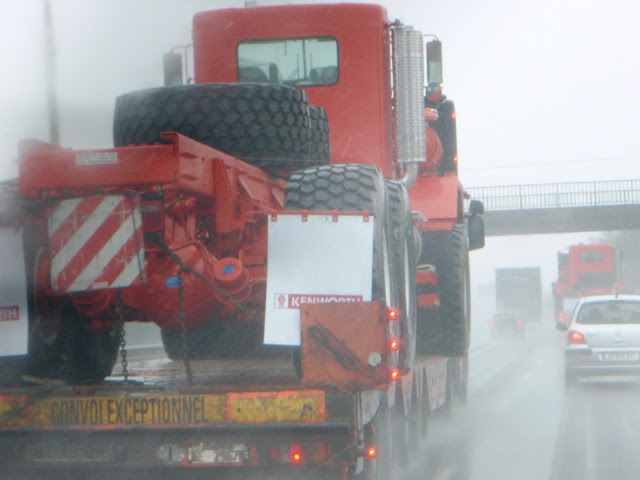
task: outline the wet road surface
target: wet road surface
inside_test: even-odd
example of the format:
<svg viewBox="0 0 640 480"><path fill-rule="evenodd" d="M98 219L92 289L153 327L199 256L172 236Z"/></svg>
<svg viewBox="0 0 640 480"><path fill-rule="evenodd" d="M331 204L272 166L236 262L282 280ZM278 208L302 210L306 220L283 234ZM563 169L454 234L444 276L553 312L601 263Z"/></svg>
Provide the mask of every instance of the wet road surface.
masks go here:
<svg viewBox="0 0 640 480"><path fill-rule="evenodd" d="M469 397L466 405L458 405L451 418L436 418L431 421L428 437L418 452L410 468L396 472L396 478L477 480L500 479L529 480L640 479L640 381L629 378L583 380L577 387L565 388L564 383L562 351L558 332L548 326L530 330L524 342L518 340L481 338L472 345L470 357Z"/></svg>

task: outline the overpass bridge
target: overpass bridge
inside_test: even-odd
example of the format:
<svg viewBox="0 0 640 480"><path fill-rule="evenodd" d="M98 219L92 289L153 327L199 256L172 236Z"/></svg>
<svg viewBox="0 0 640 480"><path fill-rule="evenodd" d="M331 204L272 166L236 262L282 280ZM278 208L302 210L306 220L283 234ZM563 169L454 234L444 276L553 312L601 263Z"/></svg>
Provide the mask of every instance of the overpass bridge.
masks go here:
<svg viewBox="0 0 640 480"><path fill-rule="evenodd" d="M602 181L479 187L464 189L474 199L482 201L485 207L485 235L490 236L559 233L640 229L640 179L632 180Z"/></svg>

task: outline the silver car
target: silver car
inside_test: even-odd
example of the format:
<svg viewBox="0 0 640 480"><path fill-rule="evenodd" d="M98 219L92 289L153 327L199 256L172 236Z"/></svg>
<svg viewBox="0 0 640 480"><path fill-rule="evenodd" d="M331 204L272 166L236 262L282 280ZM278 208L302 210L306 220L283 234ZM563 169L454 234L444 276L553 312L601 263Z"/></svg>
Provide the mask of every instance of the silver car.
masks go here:
<svg viewBox="0 0 640 480"><path fill-rule="evenodd" d="M557 328L566 332L564 337L565 357L565 380L567 386L576 384L579 377L610 375L640 375L640 295L607 295L582 298L575 309L569 323L557 323Z"/></svg>

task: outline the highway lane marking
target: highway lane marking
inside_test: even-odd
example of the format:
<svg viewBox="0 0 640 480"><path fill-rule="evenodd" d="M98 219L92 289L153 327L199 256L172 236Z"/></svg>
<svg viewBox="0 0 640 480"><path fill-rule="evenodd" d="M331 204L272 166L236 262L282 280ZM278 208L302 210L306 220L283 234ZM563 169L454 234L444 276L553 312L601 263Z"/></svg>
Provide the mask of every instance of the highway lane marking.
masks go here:
<svg viewBox="0 0 640 480"><path fill-rule="evenodd" d="M587 413L585 421L585 473L588 480L597 480L597 454L595 446L595 438L596 432L593 423L593 415L595 415L595 410L592 405L587 408Z"/></svg>

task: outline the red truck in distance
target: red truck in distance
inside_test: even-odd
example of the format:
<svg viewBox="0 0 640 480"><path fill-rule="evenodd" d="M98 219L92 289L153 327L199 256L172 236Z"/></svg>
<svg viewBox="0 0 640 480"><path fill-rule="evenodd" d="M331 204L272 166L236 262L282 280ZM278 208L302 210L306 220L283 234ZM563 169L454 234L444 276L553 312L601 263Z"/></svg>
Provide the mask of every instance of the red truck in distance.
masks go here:
<svg viewBox="0 0 640 480"><path fill-rule="evenodd" d="M624 282L619 281L616 249L613 244L605 243L597 244L583 244L571 245L567 252L558 252L558 279L553 285L553 292L555 303L555 316L556 322L566 321L580 298L584 296L603 294L611 294L624 288Z"/></svg>

